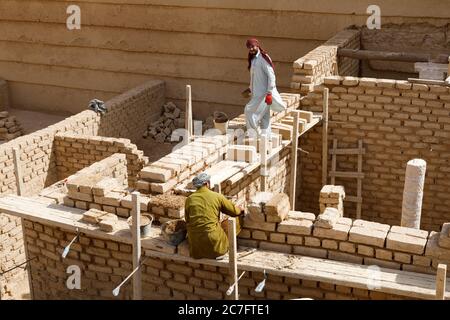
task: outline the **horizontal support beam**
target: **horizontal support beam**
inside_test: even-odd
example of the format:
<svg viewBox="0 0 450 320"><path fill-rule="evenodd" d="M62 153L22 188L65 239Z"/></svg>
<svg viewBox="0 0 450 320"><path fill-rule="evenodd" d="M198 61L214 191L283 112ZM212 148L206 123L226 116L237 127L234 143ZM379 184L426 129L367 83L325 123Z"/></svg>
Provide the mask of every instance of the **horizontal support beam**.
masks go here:
<svg viewBox="0 0 450 320"><path fill-rule="evenodd" d="M340 48L337 53L338 57L345 57L362 60L375 60L392 61L415 62L429 62L442 63L447 64L449 55L444 54L436 55L427 54L421 53L397 52L377 51L366 50L350 49L346 49Z"/></svg>
<svg viewBox="0 0 450 320"><path fill-rule="evenodd" d="M349 148L347 149L333 149L329 150L329 153L333 155L333 154L340 155L352 155L365 154L365 149L353 148Z"/></svg>
<svg viewBox="0 0 450 320"><path fill-rule="evenodd" d="M331 171L329 174L330 177L348 178L364 178L364 174L363 173L353 172L332 171Z"/></svg>

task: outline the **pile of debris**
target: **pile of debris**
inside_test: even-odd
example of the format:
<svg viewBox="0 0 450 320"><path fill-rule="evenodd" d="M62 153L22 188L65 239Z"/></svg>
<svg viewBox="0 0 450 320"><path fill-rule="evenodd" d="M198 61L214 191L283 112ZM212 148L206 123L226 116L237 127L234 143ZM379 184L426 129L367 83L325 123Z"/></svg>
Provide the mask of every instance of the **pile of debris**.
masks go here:
<svg viewBox="0 0 450 320"><path fill-rule="evenodd" d="M178 128L184 128L185 124L185 112L183 112L172 102L167 102L163 107L162 113L160 118L156 121L150 124L147 130L143 135L144 138L149 138L154 139L157 143L171 142L171 136L173 131Z"/></svg>
<svg viewBox="0 0 450 320"><path fill-rule="evenodd" d="M3 111L1 112L0 113L0 140L4 140L8 141L16 138L24 134L22 128L17 120L15 116L10 116L8 112L7 111Z"/></svg>

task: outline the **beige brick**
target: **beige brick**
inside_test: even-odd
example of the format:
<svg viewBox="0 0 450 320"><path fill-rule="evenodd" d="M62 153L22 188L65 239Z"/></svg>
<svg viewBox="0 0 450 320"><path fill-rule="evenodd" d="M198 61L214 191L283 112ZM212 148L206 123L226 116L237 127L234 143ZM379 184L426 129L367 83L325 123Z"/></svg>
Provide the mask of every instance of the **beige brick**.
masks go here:
<svg viewBox="0 0 450 320"><path fill-rule="evenodd" d="M409 235L390 232L387 236L386 248L410 253L421 254L424 252L427 240L425 239L412 236Z"/></svg>
<svg viewBox="0 0 450 320"><path fill-rule="evenodd" d="M348 239L348 235L350 228L350 226L337 223L333 228L329 229L317 227L315 227L313 231L313 235L317 237L344 241Z"/></svg>
<svg viewBox="0 0 450 320"><path fill-rule="evenodd" d="M294 246L293 250L294 254L297 254L306 256L310 256L320 258L326 258L327 256L327 250L325 249L309 247L298 246Z"/></svg>
<svg viewBox="0 0 450 320"><path fill-rule="evenodd" d="M374 248L368 246L362 245L358 245L358 254L360 254L366 256L373 257L374 255Z"/></svg>
<svg viewBox="0 0 450 320"><path fill-rule="evenodd" d="M376 249L375 255L377 259L390 260L394 259L393 258L393 252L387 250L381 249Z"/></svg>
<svg viewBox="0 0 450 320"><path fill-rule="evenodd" d="M256 230L252 232L252 238L258 240L267 240L267 233L263 231L257 230Z"/></svg>
<svg viewBox="0 0 450 320"><path fill-rule="evenodd" d="M308 246L320 247L321 245L321 240L319 238L311 237L304 237L305 241L305 245Z"/></svg>
<svg viewBox="0 0 450 320"><path fill-rule="evenodd" d="M281 243L285 243L286 241L286 235L281 233L271 233L270 236L270 241L272 242Z"/></svg>
<svg viewBox="0 0 450 320"><path fill-rule="evenodd" d="M394 260L398 262L403 263L410 264L411 262L411 255L403 253L398 252L394 252Z"/></svg>
<svg viewBox="0 0 450 320"><path fill-rule="evenodd" d="M418 266L429 267L431 264L431 259L428 257L421 256L415 255L413 257L413 264Z"/></svg>
<svg viewBox="0 0 450 320"><path fill-rule="evenodd" d="M338 242L334 240L333 240L326 239L322 240L322 247L328 249L337 250L338 248Z"/></svg>
<svg viewBox="0 0 450 320"><path fill-rule="evenodd" d="M395 269L397 269L399 270L401 266L399 263L391 261L387 261L378 259L370 258L366 257L365 259L364 257L364 265L377 265L380 267Z"/></svg>
<svg viewBox="0 0 450 320"><path fill-rule="evenodd" d="M258 222L256 222L250 219L246 216L245 218L244 216L244 227L251 229L257 229L267 231L275 231L276 225L276 223Z"/></svg>
<svg viewBox="0 0 450 320"><path fill-rule="evenodd" d="M351 253L355 253L356 251L356 245L354 243L346 242L340 242L339 246L339 250L344 252Z"/></svg>
<svg viewBox="0 0 450 320"><path fill-rule="evenodd" d="M349 232L349 241L353 242L381 247L384 247L385 239L386 239L387 231L383 231L356 226L353 226Z"/></svg>
<svg viewBox="0 0 450 320"><path fill-rule="evenodd" d="M289 235L287 235L287 243L293 245L302 245L303 243L303 237L299 236Z"/></svg>
<svg viewBox="0 0 450 320"><path fill-rule="evenodd" d="M333 251L329 251L328 254L328 259L339 261L348 262L356 264L362 264L363 260L363 258L352 254L341 252Z"/></svg>
<svg viewBox="0 0 450 320"><path fill-rule="evenodd" d="M291 253L292 251L292 246L287 244L283 244L273 243L269 242L261 241L259 245L259 248L265 250L273 251L278 252Z"/></svg>
<svg viewBox="0 0 450 320"><path fill-rule="evenodd" d="M310 235L312 232L313 222L309 220L300 220L288 219L278 224L278 226L277 231L287 233L301 235Z"/></svg>

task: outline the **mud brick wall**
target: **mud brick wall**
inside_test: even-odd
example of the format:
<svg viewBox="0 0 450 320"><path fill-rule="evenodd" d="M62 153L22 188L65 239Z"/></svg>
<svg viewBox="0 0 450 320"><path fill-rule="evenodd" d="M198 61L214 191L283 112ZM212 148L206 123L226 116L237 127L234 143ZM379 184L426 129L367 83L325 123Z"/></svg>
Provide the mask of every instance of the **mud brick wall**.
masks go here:
<svg viewBox="0 0 450 320"><path fill-rule="evenodd" d="M238 201L242 201L245 203L258 192L261 191L261 167L259 164L255 164L244 172L246 173L238 174L236 178L242 177L240 179L236 179L233 177L221 184L223 194L230 196L237 196ZM290 172L291 168L290 167L291 147L284 147L279 153L278 157L272 159L274 161L269 161L268 164L267 191L275 193L285 193L289 194Z"/></svg>
<svg viewBox="0 0 450 320"><path fill-rule="evenodd" d="M362 187L362 215L364 219L395 225L400 223L402 197L406 164L412 158L423 158L427 163L427 169L422 210L421 229L438 231L442 223L450 221L448 189L450 185L448 178L450 167L448 161L450 154L450 86L415 84L405 81L368 78L338 77L325 78L325 86L330 89L329 106L329 149L333 138L338 139L338 148L356 147L358 139L362 139L366 153L363 157L363 171L365 175ZM301 158L302 183L299 187L301 211L318 211L317 200L321 186L321 128L319 127L307 136L300 143L310 154ZM322 111L322 86L318 86L314 92L309 94L302 102L302 108L317 111ZM356 171L357 156L337 156L337 171ZM344 185L347 195L356 195L356 179L337 179L335 184ZM354 216L354 204L345 203L347 215ZM328 162L330 171L331 155Z"/></svg>
<svg viewBox="0 0 450 320"><path fill-rule="evenodd" d="M102 136L121 138L126 138L135 143L142 137L143 133L147 130L148 124L156 120L160 116L161 109L165 102L165 85L163 81L156 80L152 80L141 85L111 99L106 102L105 106L109 111L101 117L98 129L97 135Z"/></svg>
<svg viewBox="0 0 450 320"><path fill-rule="evenodd" d="M87 110L79 113L49 127L15 139L0 145L0 194L17 194L17 186L13 158L13 147L19 150L20 165L22 168L24 189L22 194L27 196L39 193L43 188L59 181L56 160L56 152L53 144L56 134L67 133L81 135L102 135L119 136L123 138L135 138L141 128L146 126L143 120L141 125L135 123L137 117L144 119L149 116L148 112L158 111L164 100L164 83L160 81L150 81L137 88L106 102L109 109L108 113L103 116L97 115L94 111ZM8 250L4 245L4 250L0 250L0 261L7 261L2 255L7 254ZM130 132L126 127L128 123L137 133ZM17 232L21 231L21 226L17 225ZM0 212L0 218L3 219L4 214Z"/></svg>
<svg viewBox="0 0 450 320"><path fill-rule="evenodd" d="M316 216L311 213L291 211L287 219L279 223L270 222L266 219L258 221L250 216L245 216L243 228L239 236L239 244L271 251L290 253L366 265L377 265L381 267L425 273L435 273L438 263L444 263L450 266L450 242L448 233L449 225L440 233L388 225L362 220L353 220L349 218L339 218L332 228L325 228L318 226Z"/></svg>
<svg viewBox="0 0 450 320"><path fill-rule="evenodd" d="M132 270L131 245L115 241L94 238L81 234L79 242L74 243L66 259L60 258L64 248L73 238L75 234L56 227L24 220L26 246L30 256L37 258L31 261L31 278L33 294L37 300L52 299L64 300L69 299L131 299L132 295L131 282L123 286L118 297L112 296L112 291ZM229 271L227 267L220 267L153 258L149 258L142 269L142 286L143 298L164 300L169 299L231 299L225 293L229 287ZM269 275L263 293L255 293L256 284L264 279L262 272L246 272L239 284L240 299L291 299L303 297L318 299L401 299L402 297L342 286L337 286L320 282ZM66 285L69 274L65 272L70 265L78 265L81 271L81 290L69 290Z"/></svg>
<svg viewBox="0 0 450 320"><path fill-rule="evenodd" d="M106 158L115 153L121 153L126 155L128 174L128 183L131 188L136 184L138 172L142 169L146 162L146 157L144 157L143 152L137 149L136 145L132 144L129 139L104 137L98 136L84 136L69 134L59 134L55 136L54 148L56 159L56 166L58 174L58 179L61 180L96 162Z"/></svg>
<svg viewBox="0 0 450 320"><path fill-rule="evenodd" d="M0 79L0 111L2 111L6 110L9 106L9 101L8 86L6 81L2 79Z"/></svg>
<svg viewBox="0 0 450 320"><path fill-rule="evenodd" d="M340 74L341 75L358 76L359 70L359 61L354 59L344 58L337 58L337 52L338 48L360 49L360 31L356 29L347 29L338 33L322 45L316 48L297 60L293 63L294 73L291 84L291 89L305 94L313 90L315 85L319 85L323 83L324 77Z"/></svg>
<svg viewBox="0 0 450 320"><path fill-rule="evenodd" d="M23 237L21 219L10 215L0 214L0 252L2 253L0 256L0 276L0 297L3 299L13 296L16 292L15 285L19 281L25 277L25 273L22 267L9 271L7 271L26 261L25 253L23 243Z"/></svg>

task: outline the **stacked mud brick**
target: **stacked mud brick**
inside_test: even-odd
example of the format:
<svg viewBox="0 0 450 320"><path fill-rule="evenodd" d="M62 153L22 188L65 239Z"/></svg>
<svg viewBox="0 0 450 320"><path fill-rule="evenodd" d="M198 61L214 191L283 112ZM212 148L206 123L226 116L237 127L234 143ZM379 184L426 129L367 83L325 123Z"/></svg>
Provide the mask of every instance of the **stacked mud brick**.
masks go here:
<svg viewBox="0 0 450 320"><path fill-rule="evenodd" d="M323 45L316 48L297 60L293 63L294 73L291 84L291 88L306 94L314 90L314 86L322 84L325 77L339 74L351 76L358 75L359 67L359 61L354 59L344 58L337 58L337 52L339 48L360 49L360 30L348 29L340 32L330 39Z"/></svg>
<svg viewBox="0 0 450 320"><path fill-rule="evenodd" d="M223 156L226 151L229 137L225 135L197 137L194 141L174 151L168 155L144 167L139 173L139 180L137 184L137 189L142 192L146 193L150 193L162 194L172 190L179 184L185 184L193 178L197 174L223 159Z"/></svg>
<svg viewBox="0 0 450 320"><path fill-rule="evenodd" d="M20 124L16 118L15 116L10 116L8 112L6 111L0 111L0 140L3 140L8 141L16 138L22 135L23 134L23 130Z"/></svg>
<svg viewBox="0 0 450 320"><path fill-rule="evenodd" d="M448 147L450 135L450 86L417 84L399 80L334 76L325 78L323 86L317 88L301 102L303 108L318 112L322 111L323 87L329 88L329 139L336 138L340 148L355 148L361 138L367 150L363 158L364 185L362 189L363 205L363 218L393 225L400 225L402 195L406 163L413 158L422 158L428 163L422 209L421 228L428 230L439 230L443 223L450 221L448 192L449 183L444 177L450 169L449 165L441 159L448 159ZM306 211L320 211L316 200L322 187L321 180L321 152L322 137L320 131L311 131L299 144L310 153L307 157L301 157L302 184L299 188L301 208ZM336 171L357 171L357 157L343 155L338 158ZM337 179L337 183L344 186L347 194L356 194L356 184L354 180L344 179ZM354 214L354 203L346 203L346 214Z"/></svg>
<svg viewBox="0 0 450 320"><path fill-rule="evenodd" d="M19 265L26 261L25 250L23 244L23 237L21 219L19 218L4 214L0 214L0 273L5 273L0 276L0 299L19 298L17 286L23 280L26 275L21 268L10 270Z"/></svg>
<svg viewBox="0 0 450 320"><path fill-rule="evenodd" d="M78 241L73 244L66 258L62 259L61 254L67 244L75 237L74 233L49 225L25 220L24 225L26 246L30 256L36 258L30 262L30 269L33 295L35 299L119 299L132 299L132 286L123 286L118 297L112 296L112 290L132 272L131 244L99 237L91 237L81 234ZM184 262L152 258L144 261L142 269L142 290L144 299L231 299L225 294L230 285L228 262L215 266L191 262ZM261 293L255 292L256 285L265 278L263 273L246 271L239 284L240 299L292 299L304 297L318 299L384 299L401 297L343 286L333 285L316 281L293 279L295 278L268 275L265 288ZM72 265L80 266L82 276L81 290L69 290L66 285L67 268Z"/></svg>
<svg viewBox="0 0 450 320"><path fill-rule="evenodd" d="M143 135L144 138L150 138L154 140L159 143L167 142L171 142L172 133L175 129L180 128L184 128L185 124L185 113L180 110L173 102L167 102L163 107L162 113L158 120L151 123L148 128Z"/></svg>
<svg viewBox="0 0 450 320"><path fill-rule="evenodd" d="M130 139L118 138L113 138L97 136L78 135L70 134L57 134L55 137L54 148L56 156L56 163L58 172L58 176L62 179L82 169L115 153L121 153L126 155L128 171L128 183L130 187L135 186L138 172L142 169L147 162L147 158L143 156L143 151L137 149L136 145L131 143Z"/></svg>
<svg viewBox="0 0 450 320"><path fill-rule="evenodd" d="M104 104L109 111L102 116L99 125L97 135L110 137L125 138L135 142L142 139L142 134L147 130L148 124L158 119L161 107L165 102L165 85L163 81L157 80L152 80L141 85L113 98Z"/></svg>
<svg viewBox="0 0 450 320"><path fill-rule="evenodd" d="M321 188L319 200L320 213L324 212L326 208L336 208L339 213L342 217L344 213L344 206L343 202L345 198L345 191L343 186L330 185L326 185Z"/></svg>

